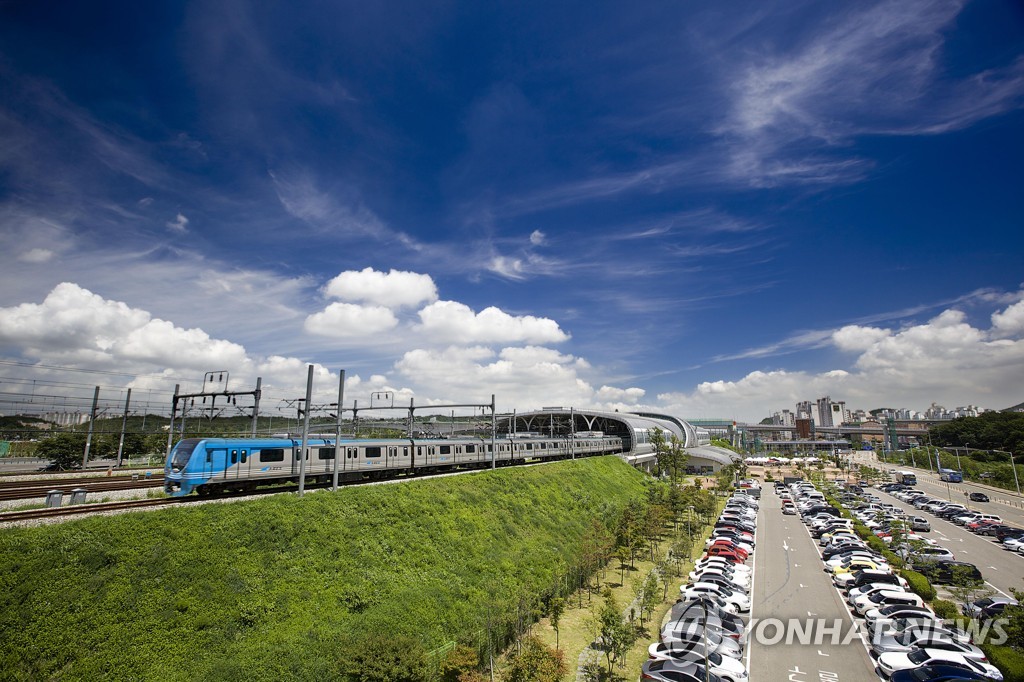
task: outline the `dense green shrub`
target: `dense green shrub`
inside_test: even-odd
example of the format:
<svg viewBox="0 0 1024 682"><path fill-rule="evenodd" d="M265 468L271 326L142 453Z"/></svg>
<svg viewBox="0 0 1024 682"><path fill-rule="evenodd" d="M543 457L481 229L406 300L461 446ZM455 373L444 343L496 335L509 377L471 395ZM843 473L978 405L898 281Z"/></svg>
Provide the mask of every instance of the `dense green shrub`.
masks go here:
<svg viewBox="0 0 1024 682"><path fill-rule="evenodd" d="M1024 682L1024 653L1009 646L997 646L981 642L980 646L992 665L996 666L1003 674L1003 682Z"/></svg>
<svg viewBox="0 0 1024 682"><path fill-rule="evenodd" d="M942 599L934 599L931 604L932 608L935 612L937 616L943 619L949 619L959 617L959 611L956 604L954 602Z"/></svg>
<svg viewBox="0 0 1024 682"><path fill-rule="evenodd" d="M917 572L910 570L905 570L901 571L902 577L907 581L911 590L917 594L924 600L930 602L936 598L936 590L925 576Z"/></svg>
<svg viewBox="0 0 1024 682"><path fill-rule="evenodd" d="M365 650L386 647L370 635L383 632L392 642L416 640L399 663L414 680L427 653L453 640L479 648L506 640L560 573L578 564L596 518L610 525L629 501L644 496L644 476L614 456L376 486L354 487L304 496L280 495L254 500L85 519L57 525L0 531L0 669L5 679L120 680L126 679L217 680L343 679Z"/></svg>

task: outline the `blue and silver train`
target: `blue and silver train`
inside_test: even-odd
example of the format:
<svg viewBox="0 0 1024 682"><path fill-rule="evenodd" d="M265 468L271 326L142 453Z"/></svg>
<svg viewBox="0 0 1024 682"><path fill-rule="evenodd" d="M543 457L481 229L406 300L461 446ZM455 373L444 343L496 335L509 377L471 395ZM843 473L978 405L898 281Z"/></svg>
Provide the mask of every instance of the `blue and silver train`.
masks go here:
<svg viewBox="0 0 1024 682"><path fill-rule="evenodd" d="M614 436L590 435L573 438L504 438L494 442L480 438L422 439L335 439L313 438L306 441L306 481L332 481L336 455L339 480L345 481L378 479L464 468L488 468L493 461L498 466L534 461L618 453L622 451L622 439ZM299 481L302 440L290 438L244 439L187 438L178 442L170 453L165 465L165 491L172 496L183 496L195 491L201 496L212 492L253 490L259 485Z"/></svg>

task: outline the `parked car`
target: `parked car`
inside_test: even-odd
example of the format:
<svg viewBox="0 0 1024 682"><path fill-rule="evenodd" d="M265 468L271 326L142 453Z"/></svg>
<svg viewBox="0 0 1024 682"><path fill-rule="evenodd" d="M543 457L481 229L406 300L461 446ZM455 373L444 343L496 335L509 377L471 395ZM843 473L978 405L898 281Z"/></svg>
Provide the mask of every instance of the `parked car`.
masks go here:
<svg viewBox="0 0 1024 682"><path fill-rule="evenodd" d="M969 496L969 500L977 502L988 502L990 501L989 497L985 494L981 492L972 492Z"/></svg>
<svg viewBox="0 0 1024 682"><path fill-rule="evenodd" d="M916 649L908 653L898 652L884 653L878 657L878 666L884 675L891 677L895 671L939 664L949 664L958 665L972 671L986 675L997 682L1004 679L1000 670L990 664L977 661L957 653L942 650L925 648L926 649Z"/></svg>
<svg viewBox="0 0 1024 682"><path fill-rule="evenodd" d="M998 617L1007 606L1015 606L1019 605L1017 600L1009 597L995 596L977 600L970 604L964 605L962 609L964 615L981 620L987 620L993 618Z"/></svg>
<svg viewBox="0 0 1024 682"><path fill-rule="evenodd" d="M979 582L983 580L982 574L975 565L963 561L923 559L914 562L913 569L925 576L933 583L940 584L953 584L955 574L963 575L965 579Z"/></svg>
<svg viewBox="0 0 1024 682"><path fill-rule="evenodd" d="M909 520L911 530L915 532L928 532L931 530L930 523L925 517L915 516Z"/></svg>
<svg viewBox="0 0 1024 682"><path fill-rule="evenodd" d="M991 680L984 674L958 666L950 665L931 665L894 672L890 678L891 682L955 682L977 680L987 681Z"/></svg>
<svg viewBox="0 0 1024 682"><path fill-rule="evenodd" d="M641 671L641 679L654 680L661 682L709 682L713 681L720 682L721 678L703 667L703 665L693 662L678 662L670 660L649 660L643 664Z"/></svg>
<svg viewBox="0 0 1024 682"><path fill-rule="evenodd" d="M725 682L739 682L747 679L748 673L743 663L738 659L728 656L724 656L716 651L708 651L706 657L702 647L696 646L691 648L669 647L659 652L656 656L652 655L651 659L672 661L684 668L684 672L692 663L703 664L707 659L709 672L713 675L717 675ZM667 679L679 679L673 676ZM699 672L703 674L702 666Z"/></svg>

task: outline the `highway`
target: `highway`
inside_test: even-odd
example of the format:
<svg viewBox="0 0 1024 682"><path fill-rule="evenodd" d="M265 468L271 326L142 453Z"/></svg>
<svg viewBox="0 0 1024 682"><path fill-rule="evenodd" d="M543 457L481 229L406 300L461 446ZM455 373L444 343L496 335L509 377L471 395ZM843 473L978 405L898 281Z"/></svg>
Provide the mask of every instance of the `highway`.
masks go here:
<svg viewBox="0 0 1024 682"><path fill-rule="evenodd" d="M748 645L748 668L751 682L774 682L787 679L792 682L841 682L877 681L873 663L860 637L846 638L854 622L839 593L832 585L814 541L798 516L782 515L780 498L767 485L762 496L758 520L757 549L755 559L751 617L754 623ZM830 630L819 644L801 644L798 637L772 644L776 627L767 625L762 629L757 623L766 619L797 620L802 624L821 619Z"/></svg>

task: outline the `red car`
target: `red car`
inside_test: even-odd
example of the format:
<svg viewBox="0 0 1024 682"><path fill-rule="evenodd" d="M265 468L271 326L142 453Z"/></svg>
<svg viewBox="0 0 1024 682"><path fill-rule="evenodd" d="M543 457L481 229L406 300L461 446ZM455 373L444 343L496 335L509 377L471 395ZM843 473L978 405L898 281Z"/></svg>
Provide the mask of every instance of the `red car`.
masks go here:
<svg viewBox="0 0 1024 682"><path fill-rule="evenodd" d="M736 551L723 546L712 546L706 551L704 556L712 556L725 558L735 563L745 563L745 557Z"/></svg>
<svg viewBox="0 0 1024 682"><path fill-rule="evenodd" d="M980 520L982 521L977 521L966 524L966 528L972 532L977 532L981 528L985 526L994 525L999 525L1000 522L989 520Z"/></svg>
<svg viewBox="0 0 1024 682"><path fill-rule="evenodd" d="M714 549L719 549L734 552L745 562L748 557L748 553L743 549L728 540L719 540L715 542L708 548L708 552Z"/></svg>

